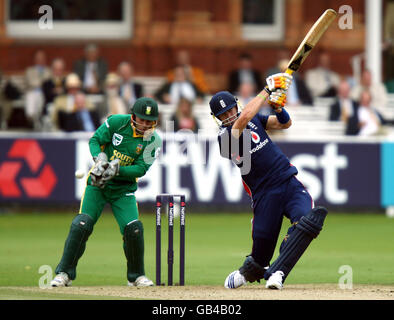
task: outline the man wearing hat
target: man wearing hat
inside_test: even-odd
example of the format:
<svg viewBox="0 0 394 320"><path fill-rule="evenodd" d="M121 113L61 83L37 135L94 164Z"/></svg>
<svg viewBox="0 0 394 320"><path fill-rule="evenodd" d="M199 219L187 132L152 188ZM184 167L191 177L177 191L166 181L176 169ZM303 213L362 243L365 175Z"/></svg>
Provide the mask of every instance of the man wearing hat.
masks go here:
<svg viewBox="0 0 394 320"><path fill-rule="evenodd" d="M312 199L305 187L295 178L298 172L285 155L267 134L266 130L277 130L290 128L291 122L290 116L284 108L286 100L286 91L290 85L292 77L284 72L267 77L267 85L257 96L250 100L242 111L238 109L237 99L229 92L223 91L216 93L209 102L212 114L220 124L220 129L218 139L221 156L230 160L240 168L242 178L244 186L251 199L253 211L252 230L253 247L250 254L246 258L240 268L230 273L225 280L224 284L225 288L234 289L253 281L267 280L265 288L274 289L282 289L284 281L292 269L309 245L312 240L317 237L322 228L328 210L322 207L315 207ZM271 263L284 216L290 220L292 225L281 245L278 258ZM258 112L263 105L266 99L274 110L274 115L264 116Z"/></svg>
<svg viewBox="0 0 394 320"><path fill-rule="evenodd" d="M106 203L110 205L123 237L123 247L127 262L127 277L129 286L152 286L153 282L145 276L144 263L144 241L143 226L140 220L136 200L134 193L137 189L137 179L145 175L160 151L161 139L155 131L158 118L158 105L153 99L144 97L136 100L131 111L131 115L112 115L97 129L89 142L89 148L95 164L89 173L84 194L82 198L79 214L73 219L68 237L65 244L62 258L55 271L57 275L51 283L52 287L69 286L76 277L76 269L78 261L84 252L87 241Z"/></svg>
<svg viewBox="0 0 394 320"><path fill-rule="evenodd" d="M51 113L50 111L52 123L55 129L61 129L62 125L60 124L59 113L70 114L76 111L76 103L75 98L77 94L81 92L81 82L78 77L75 73L71 73L66 76L65 82L66 90L65 94L60 95L55 98L53 104L53 110ZM86 99L86 106L88 110L94 109L94 106L89 99Z"/></svg>

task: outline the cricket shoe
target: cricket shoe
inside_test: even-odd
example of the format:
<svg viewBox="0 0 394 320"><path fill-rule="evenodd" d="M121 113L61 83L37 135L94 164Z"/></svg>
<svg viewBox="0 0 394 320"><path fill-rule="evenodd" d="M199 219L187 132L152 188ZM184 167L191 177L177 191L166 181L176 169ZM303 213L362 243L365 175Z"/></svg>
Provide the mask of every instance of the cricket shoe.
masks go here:
<svg viewBox="0 0 394 320"><path fill-rule="evenodd" d="M50 283L52 287L64 287L71 286L72 280L70 280L66 272L61 272L60 273L56 275L54 279Z"/></svg>
<svg viewBox="0 0 394 320"><path fill-rule="evenodd" d="M240 272L241 271L237 270L229 274L225 280L224 285L225 288L231 289L235 289L247 283L246 279L245 278Z"/></svg>
<svg viewBox="0 0 394 320"><path fill-rule="evenodd" d="M139 287L143 287L154 286L154 284L150 279L143 275L141 276L140 276L133 282L128 281L128 286L134 287L132 286Z"/></svg>
<svg viewBox="0 0 394 320"><path fill-rule="evenodd" d="M276 272L272 274L269 278L266 283L266 288L271 289L283 290L283 281L284 273L281 271L276 271Z"/></svg>

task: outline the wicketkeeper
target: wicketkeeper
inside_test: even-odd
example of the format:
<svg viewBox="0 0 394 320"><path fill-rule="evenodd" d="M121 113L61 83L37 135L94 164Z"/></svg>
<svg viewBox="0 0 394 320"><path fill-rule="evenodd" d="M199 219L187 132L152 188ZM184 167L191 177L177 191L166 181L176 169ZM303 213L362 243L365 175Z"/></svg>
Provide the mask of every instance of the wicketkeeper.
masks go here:
<svg viewBox="0 0 394 320"><path fill-rule="evenodd" d="M158 118L158 105L153 99L144 97L137 100L133 106L130 115L114 115L109 117L97 130L89 141L89 148L95 164L89 174L79 213L73 220L65 244L62 258L55 271L56 276L51 283L52 287L69 286L76 277L76 268L79 260L85 251L86 243L93 230L95 224L99 218L106 203L110 205L123 237L123 247L127 262L127 277L129 286L153 286L153 282L145 276L144 263L144 241L143 226L139 218L139 213L134 193L137 189L137 179L145 175L158 154L162 143L161 139L155 130Z"/></svg>

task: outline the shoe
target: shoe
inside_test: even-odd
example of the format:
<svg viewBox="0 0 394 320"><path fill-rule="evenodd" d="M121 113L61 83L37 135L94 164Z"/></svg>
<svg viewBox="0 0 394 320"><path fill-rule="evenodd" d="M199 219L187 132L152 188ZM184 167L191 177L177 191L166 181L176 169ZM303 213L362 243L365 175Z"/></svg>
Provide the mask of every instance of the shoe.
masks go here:
<svg viewBox="0 0 394 320"><path fill-rule="evenodd" d="M266 288L271 289L283 290L283 281L284 273L281 271L275 271L277 272L273 273L267 281L266 284Z"/></svg>
<svg viewBox="0 0 394 320"><path fill-rule="evenodd" d="M148 278L144 275L140 276L133 282L128 281L128 286L143 287L154 286L154 283Z"/></svg>
<svg viewBox="0 0 394 320"><path fill-rule="evenodd" d="M56 275L54 279L50 283L52 287L64 287L71 286L72 280L69 279L68 274L64 272L60 272L60 273Z"/></svg>
<svg viewBox="0 0 394 320"><path fill-rule="evenodd" d="M224 287L230 289L235 289L247 283L247 282L243 275L241 274L240 274L239 270L235 270L237 271L234 271L228 275L224 283Z"/></svg>

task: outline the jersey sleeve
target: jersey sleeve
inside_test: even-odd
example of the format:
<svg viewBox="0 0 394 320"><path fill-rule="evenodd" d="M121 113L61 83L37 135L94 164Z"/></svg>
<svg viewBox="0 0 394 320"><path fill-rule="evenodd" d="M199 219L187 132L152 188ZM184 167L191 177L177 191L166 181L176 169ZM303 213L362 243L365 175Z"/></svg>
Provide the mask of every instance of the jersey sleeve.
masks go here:
<svg viewBox="0 0 394 320"><path fill-rule="evenodd" d="M156 133L153 140L146 145L143 152L138 156L132 165L120 167L119 171L119 175L117 179L130 181L129 180L133 181L137 178L143 177L157 158L161 150L162 142L159 136Z"/></svg>
<svg viewBox="0 0 394 320"><path fill-rule="evenodd" d="M112 132L113 126L115 125L112 116L109 116L105 121L95 132L91 139L89 141L89 147L92 157L96 157L102 150L101 151L101 146L102 146L110 142L111 142Z"/></svg>

